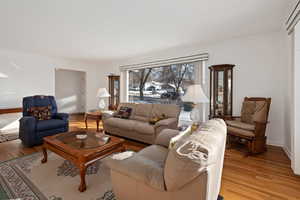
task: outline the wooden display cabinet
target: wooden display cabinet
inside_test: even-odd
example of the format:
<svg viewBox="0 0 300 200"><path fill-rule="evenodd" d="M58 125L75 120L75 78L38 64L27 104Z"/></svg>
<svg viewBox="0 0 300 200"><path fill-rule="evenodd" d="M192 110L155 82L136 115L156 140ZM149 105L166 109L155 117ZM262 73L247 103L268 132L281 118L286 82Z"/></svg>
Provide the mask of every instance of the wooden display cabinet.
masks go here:
<svg viewBox="0 0 300 200"><path fill-rule="evenodd" d="M209 118L222 118L224 119L232 116L232 112L233 86L233 69L235 65L225 64L221 64L223 65L214 65L209 67L210 71L210 113Z"/></svg>
<svg viewBox="0 0 300 200"><path fill-rule="evenodd" d="M109 110L116 110L120 102L120 76L116 75L110 75L108 76L109 86L109 93L111 96L109 98Z"/></svg>

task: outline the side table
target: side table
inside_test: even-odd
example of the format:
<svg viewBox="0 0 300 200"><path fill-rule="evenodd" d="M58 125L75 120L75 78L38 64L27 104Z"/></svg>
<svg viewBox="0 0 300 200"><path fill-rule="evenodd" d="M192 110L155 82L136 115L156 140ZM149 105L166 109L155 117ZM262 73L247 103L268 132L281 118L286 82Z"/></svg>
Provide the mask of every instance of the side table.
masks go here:
<svg viewBox="0 0 300 200"><path fill-rule="evenodd" d="M84 117L85 125L86 125L86 129L88 129L88 119L91 119L96 120L97 130L98 133L99 131L99 124L102 119L102 115L101 111L94 111L92 112L86 112Z"/></svg>

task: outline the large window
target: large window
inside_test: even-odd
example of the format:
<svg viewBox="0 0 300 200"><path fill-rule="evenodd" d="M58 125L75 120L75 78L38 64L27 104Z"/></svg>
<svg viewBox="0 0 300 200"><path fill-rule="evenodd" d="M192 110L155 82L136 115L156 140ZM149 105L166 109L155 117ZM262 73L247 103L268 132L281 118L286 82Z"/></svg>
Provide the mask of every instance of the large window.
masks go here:
<svg viewBox="0 0 300 200"><path fill-rule="evenodd" d="M129 100L131 102L156 103L177 103L177 104L181 102L181 96L183 96L186 90L189 85L195 84L195 76L196 72L194 63L190 63L186 64L179 64L160 67L138 69L136 70L129 70L129 86L128 90Z"/></svg>

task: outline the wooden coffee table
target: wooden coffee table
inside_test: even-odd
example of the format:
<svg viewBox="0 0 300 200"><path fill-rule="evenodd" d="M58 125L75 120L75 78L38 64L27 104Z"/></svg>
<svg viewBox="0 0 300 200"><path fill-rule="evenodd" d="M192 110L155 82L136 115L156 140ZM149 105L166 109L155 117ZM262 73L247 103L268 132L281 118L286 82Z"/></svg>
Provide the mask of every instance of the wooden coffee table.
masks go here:
<svg viewBox="0 0 300 200"><path fill-rule="evenodd" d="M71 161L73 163L79 168L80 172L81 182L79 186L79 191L83 193L86 189L86 183L85 179L86 171L87 167L98 160L107 156L115 152L121 152L125 150L124 144L125 140L114 136L110 136L110 140L106 143L100 138L104 135L99 133L84 131L76 131L72 132L68 132L59 134L52 136L44 137L43 151L44 157L41 162L46 164L47 160L47 149L53 152L67 160ZM87 134L87 138L83 140L76 139L76 134Z"/></svg>

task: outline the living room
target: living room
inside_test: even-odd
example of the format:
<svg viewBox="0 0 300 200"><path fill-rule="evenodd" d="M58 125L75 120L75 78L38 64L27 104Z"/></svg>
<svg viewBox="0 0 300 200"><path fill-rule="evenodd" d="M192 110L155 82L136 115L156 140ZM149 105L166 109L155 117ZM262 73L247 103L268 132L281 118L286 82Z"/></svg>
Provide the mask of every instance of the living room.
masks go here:
<svg viewBox="0 0 300 200"><path fill-rule="evenodd" d="M0 172L0 199L142 199L183 199L300 199L300 150L298 128L299 114L299 72L297 68L300 29L298 22L299 4L297 0L248 1L230 0L225 2L215 1L132 1L128 2L106 1L27 1L5 0L0 2L1 45L0 52ZM226 126L224 141L209 139L212 143L227 144L225 149L211 145L198 147L220 153L219 162L212 173L207 166L201 169L202 159L191 163L189 167L217 175L212 178L197 176L194 186L171 189L176 184L168 179L180 164L169 167L169 156L177 154L170 142L187 132L204 132L208 130L219 136ZM43 138L64 135L65 132L85 139L59 137L63 144L72 143L98 146L97 150L110 147L114 149L87 167L81 168L83 162L74 161L74 156L58 154L52 147L54 141ZM50 106L51 118L64 121L54 134L50 130L41 137L33 136L37 131L30 120L23 119L35 113L30 108L41 106ZM251 100L259 107L257 102L263 101L264 120L254 128L255 122L242 117L240 121L234 118L245 114L247 105L252 105ZM169 152L168 158L156 157L165 168L158 172L153 160L143 162L143 170L136 164L147 157L151 151L158 151L156 146L165 146L163 152ZM248 122L246 131L257 131L260 137L235 132L237 126L236 122ZM72 153L80 154L86 151L95 156L94 148L74 146ZM99 137L108 143L99 147ZM118 115L131 113L127 120ZM179 176L183 182L190 174ZM163 177L155 177L155 173L164 173ZM133 170L122 171L125 165ZM10 178L23 181L9 182ZM195 141L202 140L192 134ZM212 118L223 118L222 122ZM173 146L178 147L180 143L175 142ZM136 165L130 165L130 160L134 161ZM193 187L202 189L195 192ZM219 131L210 130L211 126ZM89 149L80 151L80 147ZM120 126L127 126L127 131ZM47 173L47 180L42 176Z"/></svg>

